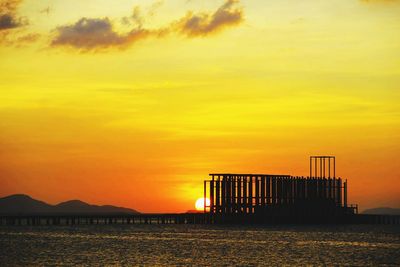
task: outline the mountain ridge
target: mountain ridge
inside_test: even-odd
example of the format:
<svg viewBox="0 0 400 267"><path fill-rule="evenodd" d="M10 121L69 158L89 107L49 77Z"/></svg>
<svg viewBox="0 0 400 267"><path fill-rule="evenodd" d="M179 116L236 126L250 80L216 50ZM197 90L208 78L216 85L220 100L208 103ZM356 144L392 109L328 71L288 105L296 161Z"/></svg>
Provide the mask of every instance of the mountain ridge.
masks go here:
<svg viewBox="0 0 400 267"><path fill-rule="evenodd" d="M69 200L53 205L47 203L33 198L31 196L24 194L15 194L0 198L0 215L24 215L47 214L51 215L54 214L89 214L91 215L95 214L99 215L104 214L137 214L141 213L136 210L128 208L109 205L94 205L78 200Z"/></svg>
<svg viewBox="0 0 400 267"><path fill-rule="evenodd" d="M363 214L383 215L400 215L400 208L381 207L376 207L378 208L373 208L364 210L362 213Z"/></svg>

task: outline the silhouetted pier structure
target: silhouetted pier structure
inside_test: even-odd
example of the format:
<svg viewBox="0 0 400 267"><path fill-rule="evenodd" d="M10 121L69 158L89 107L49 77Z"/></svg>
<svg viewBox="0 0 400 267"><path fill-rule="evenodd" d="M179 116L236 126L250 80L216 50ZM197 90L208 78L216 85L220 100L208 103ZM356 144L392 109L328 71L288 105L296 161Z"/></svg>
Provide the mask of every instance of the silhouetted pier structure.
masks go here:
<svg viewBox="0 0 400 267"><path fill-rule="evenodd" d="M132 224L201 224L208 223L208 221L203 213L170 213L166 214L137 214L133 215L129 214L103 214L99 215L75 214L45 215L47 214L25 215L0 216L0 225L16 225L14 226L23 225L33 226L56 225L102 225L125 224L127 225Z"/></svg>
<svg viewBox="0 0 400 267"><path fill-rule="evenodd" d="M349 205L347 195L348 181L336 176L336 158L331 156L310 156L310 176L306 177L300 176L265 174L249 174L213 173L208 175L212 178L204 181L204 199L209 198L211 204L204 204L204 213L149 214L62 214L55 215L41 214L0 216L0 225L76 225L117 224L213 224L236 223L244 224L255 223L269 224L286 223L327 223L380 224L400 224L400 216L358 214L358 205Z"/></svg>
<svg viewBox="0 0 400 267"><path fill-rule="evenodd" d="M268 220L258 220L251 216L245 221L237 219L237 217L230 220L217 220L208 213L183 213L179 214L151 214L129 215L86 215L82 214L60 215L7 215L0 216L0 226L67 226L90 225L125 225L146 224L150 225L195 224L241 223L261 223L265 224L288 223L321 223L321 221L298 221L288 220L290 217L271 216ZM352 214L354 215L347 215L345 219L333 221L322 221L326 223L369 224L400 224L400 216L381 215Z"/></svg>
<svg viewBox="0 0 400 267"><path fill-rule="evenodd" d="M306 177L300 176L265 174L248 174L214 173L210 174L211 180L204 180L204 198L210 198L210 205L204 205L204 212L208 212L211 223L344 223L350 221L356 221L356 219L349 220L358 214L358 205L349 205L347 195L347 181L336 176L336 159L332 156L311 156L310 161L310 176Z"/></svg>

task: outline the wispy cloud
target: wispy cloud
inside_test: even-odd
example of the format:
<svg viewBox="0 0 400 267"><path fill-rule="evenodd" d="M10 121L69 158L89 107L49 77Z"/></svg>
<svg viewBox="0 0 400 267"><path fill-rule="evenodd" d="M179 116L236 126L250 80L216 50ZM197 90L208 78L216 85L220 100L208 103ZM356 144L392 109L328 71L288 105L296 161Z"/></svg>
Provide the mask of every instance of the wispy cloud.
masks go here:
<svg viewBox="0 0 400 267"><path fill-rule="evenodd" d="M104 51L113 48L126 48L143 39L150 37L164 37L168 34L173 33L182 34L189 37L196 37L205 36L220 31L227 27L240 24L243 20L243 8L239 6L239 0L226 0L216 11L207 13L196 13L192 11L187 13L183 18L176 20L165 27L161 27L156 29L146 29L144 25L146 21L146 17L152 18L156 11L163 3L163 1L159 1L153 4L147 12L147 16L142 15L141 8L137 6L133 8L131 15L121 19L122 24L130 28L128 32L122 33L116 30L114 24L108 17L102 18L82 18L78 21L72 24L60 26L54 30L55 35L51 43L51 47L70 47L85 52L91 52Z"/></svg>
<svg viewBox="0 0 400 267"><path fill-rule="evenodd" d="M21 26L21 22L17 20L12 16L9 14L2 14L4 15L0 15L0 30L3 30L15 28Z"/></svg>
<svg viewBox="0 0 400 267"><path fill-rule="evenodd" d="M111 21L107 18L94 19L88 18L83 18L73 24L56 28L56 36L51 43L52 46L69 46L84 51L93 51L105 49L112 47L117 47L124 48L134 43L139 40L146 38L150 33L150 32L140 27L134 28L129 33L122 34L115 31Z"/></svg>
<svg viewBox="0 0 400 267"><path fill-rule="evenodd" d="M150 7L148 11L148 16L150 17L154 16L159 8L163 5L164 5L164 0L160 0L155 2L154 2Z"/></svg>
<svg viewBox="0 0 400 267"><path fill-rule="evenodd" d="M224 4L218 8L215 12L211 13L202 13L188 12L185 17L178 21L178 31L181 33L190 37L204 36L220 31L225 28L230 26L234 26L240 24L244 19L243 8L238 6L239 0L226 0Z"/></svg>
<svg viewBox="0 0 400 267"><path fill-rule="evenodd" d="M361 2L368 3L383 3L381 4L388 3L400 3L400 0L360 0Z"/></svg>
<svg viewBox="0 0 400 267"><path fill-rule="evenodd" d="M0 0L0 44L10 46L8 45L13 45L17 42L15 39L15 33L17 36L20 31L18 29L28 24L28 20L24 17L18 16L17 11L19 7L23 0Z"/></svg>
<svg viewBox="0 0 400 267"><path fill-rule="evenodd" d="M18 17L16 13L17 13L17 9L20 4L22 0L4 0L0 1L0 31L7 30L19 27L23 25L27 24L27 20L23 18Z"/></svg>

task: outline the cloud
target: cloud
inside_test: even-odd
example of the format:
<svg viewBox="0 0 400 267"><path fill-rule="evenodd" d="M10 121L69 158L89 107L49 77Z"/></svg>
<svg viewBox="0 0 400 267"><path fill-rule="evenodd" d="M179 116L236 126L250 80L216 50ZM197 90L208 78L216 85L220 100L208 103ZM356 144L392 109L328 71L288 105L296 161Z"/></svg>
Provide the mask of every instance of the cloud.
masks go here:
<svg viewBox="0 0 400 267"><path fill-rule="evenodd" d="M22 32L18 29L28 24L27 18L23 17L18 17L17 10L22 1L23 0L0 0L0 44L5 45L15 45L15 36Z"/></svg>
<svg viewBox="0 0 400 267"><path fill-rule="evenodd" d="M0 13L12 13L16 12L17 9L20 4L21 4L22 0L1 0L0 3Z"/></svg>
<svg viewBox="0 0 400 267"><path fill-rule="evenodd" d="M36 42L41 36L40 34L36 33L31 33L24 35L17 38L17 43L23 43L23 44Z"/></svg>
<svg viewBox="0 0 400 267"><path fill-rule="evenodd" d="M2 14L4 15L0 15L0 31L3 30L15 28L21 26L21 22L15 19L12 15L8 14Z"/></svg>
<svg viewBox="0 0 400 267"><path fill-rule="evenodd" d="M368 3L383 3L381 4L390 3L400 3L400 0L360 0L361 2Z"/></svg>
<svg viewBox="0 0 400 267"><path fill-rule="evenodd" d="M148 11L148 16L153 17L156 13L159 8L163 5L164 5L164 0L160 0L155 2L154 2L150 7Z"/></svg>
<svg viewBox="0 0 400 267"><path fill-rule="evenodd" d="M125 33L118 32L109 18L82 18L78 21L72 24L60 26L54 30L55 34L51 43L51 47L70 47L85 52L95 51L94 52L107 50L113 48L117 48L121 49L126 48L143 39L150 37L162 38L171 33L182 34L191 37L205 36L214 33L218 32L227 27L239 24L243 21L243 9L238 6L239 0L226 0L216 11L208 13L200 13L188 12L186 16L171 23L167 26L154 29L147 29L143 26L146 21L141 11L140 7L134 7L131 15L120 19L121 24L126 28L130 29ZM158 1L151 6L147 13L147 17L153 17L155 12L163 3L163 1Z"/></svg>
<svg viewBox="0 0 400 267"><path fill-rule="evenodd" d="M45 14L49 15L52 11L53 10L49 7L47 7L39 11L39 13L44 14Z"/></svg>
<svg viewBox="0 0 400 267"><path fill-rule="evenodd" d="M142 27L145 21L144 17L142 16L140 7L139 6L135 6L133 9L131 16L122 18L121 21L124 25L130 25L132 24Z"/></svg>
<svg viewBox="0 0 400 267"><path fill-rule="evenodd" d="M18 7L22 1L23 0L3 0L1 1L0 2L0 31L7 30L19 27L24 25L28 23L25 19L17 17L16 11L17 12Z"/></svg>
<svg viewBox="0 0 400 267"><path fill-rule="evenodd" d="M92 51L106 49L112 47L117 47L124 48L138 41L147 37L150 33L150 32L139 27L132 29L129 33L121 34L115 31L110 20L106 17L100 19L82 18L74 24L63 26L56 28L56 35L50 44L53 46L69 46L84 51Z"/></svg>
<svg viewBox="0 0 400 267"><path fill-rule="evenodd" d="M227 27L237 25L241 23L244 19L243 9L236 5L240 2L237 0L226 0L224 4L217 9L214 13L200 13L188 12L185 17L178 21L177 26L177 30L181 33L190 37L206 36L207 35L218 32Z"/></svg>

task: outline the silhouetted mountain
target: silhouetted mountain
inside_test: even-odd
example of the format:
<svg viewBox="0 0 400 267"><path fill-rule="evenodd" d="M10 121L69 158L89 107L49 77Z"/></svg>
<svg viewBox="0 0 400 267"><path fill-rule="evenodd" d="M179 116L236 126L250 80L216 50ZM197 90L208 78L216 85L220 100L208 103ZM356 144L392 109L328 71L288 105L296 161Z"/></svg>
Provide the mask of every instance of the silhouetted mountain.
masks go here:
<svg viewBox="0 0 400 267"><path fill-rule="evenodd" d="M56 208L57 212L64 213L74 213L93 214L93 213L97 214L106 213L108 214L113 213L124 213L128 214L130 213L134 214L135 213L140 213L135 210L126 208L113 206L109 205L100 206L96 205L91 205L87 203L83 202L79 200L70 200L72 201L68 201L60 203L59 204L54 206Z"/></svg>
<svg viewBox="0 0 400 267"><path fill-rule="evenodd" d="M400 209L398 208L380 207L378 208L368 209L362 212L362 214L371 214L388 215L400 215Z"/></svg>
<svg viewBox="0 0 400 267"><path fill-rule="evenodd" d="M21 194L11 195L0 199L0 214L15 214L38 213L47 213L52 212L53 206L41 201L36 200L31 198L30 196Z"/></svg>
<svg viewBox="0 0 400 267"><path fill-rule="evenodd" d="M195 213L205 213L203 211L193 210L189 210L185 212L188 213L192 213L190 214Z"/></svg>
<svg viewBox="0 0 400 267"><path fill-rule="evenodd" d="M88 204L79 200L73 200L60 203L56 205L51 205L41 201L32 198L26 195L19 194L17 195L13 195L2 198L0 198L0 214L15 215L38 214L139 214L136 210L108 205L101 206Z"/></svg>

